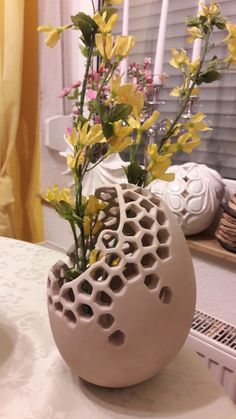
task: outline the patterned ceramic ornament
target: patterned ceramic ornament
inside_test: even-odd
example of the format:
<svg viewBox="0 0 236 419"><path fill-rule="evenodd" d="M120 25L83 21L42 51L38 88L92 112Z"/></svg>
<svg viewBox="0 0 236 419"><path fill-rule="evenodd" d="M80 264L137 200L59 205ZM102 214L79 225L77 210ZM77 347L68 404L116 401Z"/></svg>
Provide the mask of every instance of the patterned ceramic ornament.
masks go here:
<svg viewBox="0 0 236 419"><path fill-rule="evenodd" d="M96 197L104 200L107 204L103 214L104 226L97 236L96 249L101 250L101 259L91 266L80 276L68 282L64 279L69 266L60 260L49 273L48 282L48 305L51 327L56 344L63 358L77 375L94 384L109 387L123 387L139 383L149 378L165 367L175 356L187 338L193 317L195 305L195 280L191 257L183 234L173 214L162 200L146 190L132 185L124 184L96 189ZM69 265L73 262L71 257ZM110 264L113 259L115 264Z"/></svg>
<svg viewBox="0 0 236 419"><path fill-rule="evenodd" d="M171 166L169 171L175 173L175 180L172 182L156 181L151 184L151 191L155 194L161 196L176 216L182 228L185 235L193 235L205 230L213 221L225 193L225 186L222 178L215 170L211 169L205 165L190 162L182 165Z"/></svg>

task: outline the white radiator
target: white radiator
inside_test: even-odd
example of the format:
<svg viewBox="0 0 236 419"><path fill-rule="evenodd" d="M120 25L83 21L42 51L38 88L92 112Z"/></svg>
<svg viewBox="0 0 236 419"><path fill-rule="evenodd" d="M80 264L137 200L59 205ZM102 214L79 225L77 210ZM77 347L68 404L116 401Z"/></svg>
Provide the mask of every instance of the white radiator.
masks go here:
<svg viewBox="0 0 236 419"><path fill-rule="evenodd" d="M206 314L196 310L191 330L188 338L188 342L192 348L199 356L212 373L215 378L223 387L225 391L236 404L236 328Z"/></svg>

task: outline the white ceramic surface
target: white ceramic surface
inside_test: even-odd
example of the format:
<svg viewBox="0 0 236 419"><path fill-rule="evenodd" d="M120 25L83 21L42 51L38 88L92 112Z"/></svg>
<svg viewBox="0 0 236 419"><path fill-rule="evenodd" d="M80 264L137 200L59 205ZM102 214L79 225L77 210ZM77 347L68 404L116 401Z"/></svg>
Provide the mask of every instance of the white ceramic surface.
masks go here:
<svg viewBox="0 0 236 419"><path fill-rule="evenodd" d="M175 180L172 182L156 181L151 184L151 191L164 199L168 206L173 211L181 226L185 235L193 235L205 230L213 221L219 208L219 205L224 196L225 190L225 186L222 177L215 171L204 165L189 162L182 165L171 166L168 171L175 173Z"/></svg>

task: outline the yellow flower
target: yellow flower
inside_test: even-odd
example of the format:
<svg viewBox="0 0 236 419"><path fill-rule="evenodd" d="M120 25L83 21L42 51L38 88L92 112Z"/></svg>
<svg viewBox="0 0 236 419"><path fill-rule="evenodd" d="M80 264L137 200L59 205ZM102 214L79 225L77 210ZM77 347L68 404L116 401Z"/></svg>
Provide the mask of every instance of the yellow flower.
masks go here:
<svg viewBox="0 0 236 419"><path fill-rule="evenodd" d="M68 188L59 189L59 187L56 183L51 189L49 188L48 187L43 195L43 196L46 201L55 204L61 202L59 201L64 201L71 205L72 205L73 201L71 190Z"/></svg>
<svg viewBox="0 0 236 419"><path fill-rule="evenodd" d="M107 204L103 201L102 200L97 198L93 195L90 195L86 203L85 215L92 216L105 208Z"/></svg>
<svg viewBox="0 0 236 419"><path fill-rule="evenodd" d="M194 87L192 91L191 96L198 96L200 92L200 88L198 87Z"/></svg>
<svg viewBox="0 0 236 419"><path fill-rule="evenodd" d="M114 53L119 57L123 57L121 58L127 57L131 49L134 47L135 43L135 38L132 36L125 36L117 35L115 42L114 51Z"/></svg>
<svg viewBox="0 0 236 419"><path fill-rule="evenodd" d="M201 143L200 139L191 139L191 136L188 131L187 133L182 134L178 139L177 142L177 144L173 144L173 146L177 145L176 150L177 151L181 151L190 154L193 150L194 148L198 147Z"/></svg>
<svg viewBox="0 0 236 419"><path fill-rule="evenodd" d="M150 170L149 170L152 176L152 180L157 179L158 179L170 182L174 180L175 178L175 174L173 173L166 173L167 169L169 168L171 164L171 160L168 160L167 158L167 160L159 162L152 166Z"/></svg>
<svg viewBox="0 0 236 419"><path fill-rule="evenodd" d="M83 220L84 234L87 236L93 235L97 233L102 227L103 225L102 221L98 221L94 222L93 218L92 218L89 216L84 216Z"/></svg>
<svg viewBox="0 0 236 419"><path fill-rule="evenodd" d="M102 143L107 141L105 137L104 136L101 124L96 124L91 127L90 128L89 122L86 122L81 129L81 123L79 123L77 128L79 133L79 142L81 146L89 146L98 143Z"/></svg>
<svg viewBox="0 0 236 419"><path fill-rule="evenodd" d="M133 128L129 126L124 126L122 125L122 121L118 121L113 124L114 133L112 137L108 140L109 145L109 149L108 150L107 155L109 155L113 153L118 153L122 151L133 143L133 141L129 135L130 135L133 130Z"/></svg>
<svg viewBox="0 0 236 419"><path fill-rule="evenodd" d="M230 63L235 64L236 64L236 45L233 43L229 42L228 45L229 56L228 59Z"/></svg>
<svg viewBox="0 0 236 419"><path fill-rule="evenodd" d="M96 249L93 249L90 254L89 259L89 265L91 265L95 263L99 260L101 260L103 256L101 251Z"/></svg>
<svg viewBox="0 0 236 419"><path fill-rule="evenodd" d="M188 64L187 67L190 73L190 74L194 74L198 71L200 63L200 58L198 58Z"/></svg>
<svg viewBox="0 0 236 419"><path fill-rule="evenodd" d="M118 78L113 78L111 82L110 81L111 90L111 94L117 103L125 103L131 105L133 108L133 113L136 114L140 115L144 105L144 93L136 90L137 89L135 85L130 83L125 84L121 86L121 77L116 77Z"/></svg>
<svg viewBox="0 0 236 419"><path fill-rule="evenodd" d="M170 61L170 63L173 67L182 69L182 67L190 64L190 60L188 56L187 57L187 52L183 49L180 50L180 53L177 49L173 48L172 50L171 48L172 57Z"/></svg>
<svg viewBox="0 0 236 419"><path fill-rule="evenodd" d="M75 129L74 127L71 134L67 133L66 135L66 139L68 142L70 144L74 146L76 146L78 142L77 133L76 127Z"/></svg>
<svg viewBox="0 0 236 419"><path fill-rule="evenodd" d="M193 26L194 27L187 28L187 30L190 36L191 37L187 38L187 42L191 44L194 40L198 38L200 39L204 38L203 37L201 30L197 27Z"/></svg>
<svg viewBox="0 0 236 419"><path fill-rule="evenodd" d="M226 28L228 32L228 36L225 38L225 42L226 41L230 39L236 38L236 24L230 23L232 22L227 22L226 24Z"/></svg>
<svg viewBox="0 0 236 419"><path fill-rule="evenodd" d="M107 21L106 17L107 19L107 12L103 12L102 17L98 11L93 17L93 19L96 23L98 26L101 33L104 34L110 33L113 27L116 23L118 19L118 15L115 13L111 15L108 19Z"/></svg>
<svg viewBox="0 0 236 419"><path fill-rule="evenodd" d="M191 138L195 140L199 139L198 131L204 131L211 130L206 122L203 121L203 120L206 116L204 113L200 112L199 112L194 115L191 118L186 124L186 127L189 134Z"/></svg>
<svg viewBox="0 0 236 419"><path fill-rule="evenodd" d="M170 159L172 155L171 153L166 153L162 155L161 156L158 152L158 149L157 144L149 144L147 148L147 152L151 160L150 167L152 164L153 163L158 163L163 161L167 159Z"/></svg>
<svg viewBox="0 0 236 419"><path fill-rule="evenodd" d="M96 34L95 37L95 43L98 50L100 54L105 62L111 60L112 57L114 52L113 43L113 39L111 34L106 34L108 35L104 36L101 34Z"/></svg>
<svg viewBox="0 0 236 419"><path fill-rule="evenodd" d="M85 160L86 153L85 149L79 149L75 156L71 155L72 154L67 155L67 164L70 169L76 169L80 166L84 164Z"/></svg>
<svg viewBox="0 0 236 419"><path fill-rule="evenodd" d="M158 111L154 111L151 117L149 118L142 124L139 116L137 115L135 119L133 116L131 116L129 117L128 122L129 124L132 128L142 132L148 130L158 118L159 117L159 113Z"/></svg>
<svg viewBox="0 0 236 419"><path fill-rule="evenodd" d="M200 2L200 8L199 15L201 16L205 16L211 19L211 18L216 16L219 15L220 11L220 6L214 1L216 0L211 0L211 2L208 6L204 4L204 1Z"/></svg>
<svg viewBox="0 0 236 419"><path fill-rule="evenodd" d="M124 0L104 0L104 6L117 5L118 5L122 4Z"/></svg>
<svg viewBox="0 0 236 419"><path fill-rule="evenodd" d="M170 95L176 97L180 96L183 92L183 86L178 86L174 87L170 93Z"/></svg>
<svg viewBox="0 0 236 419"><path fill-rule="evenodd" d="M45 40L45 44L49 47L53 48L57 43L60 40L61 34L65 29L68 29L69 25L68 25L61 27L55 27L51 25L46 25L44 26L40 26L37 28L38 32L47 32L48 34L47 38Z"/></svg>

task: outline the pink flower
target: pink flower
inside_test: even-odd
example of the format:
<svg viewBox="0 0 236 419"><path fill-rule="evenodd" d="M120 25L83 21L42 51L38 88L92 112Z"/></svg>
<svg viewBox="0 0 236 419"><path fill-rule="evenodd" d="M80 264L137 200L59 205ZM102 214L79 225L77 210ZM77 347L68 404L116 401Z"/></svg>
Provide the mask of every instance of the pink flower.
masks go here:
<svg viewBox="0 0 236 419"><path fill-rule="evenodd" d="M92 100L96 99L97 93L96 91L91 89L87 89L86 91L86 95L87 99Z"/></svg>
<svg viewBox="0 0 236 419"><path fill-rule="evenodd" d="M147 57L145 57L144 60L144 68L146 68L150 65L151 65L152 62L151 58Z"/></svg>
<svg viewBox="0 0 236 419"><path fill-rule="evenodd" d="M73 131L73 128L71 127L67 127L66 131L66 135L67 135L71 136Z"/></svg>
<svg viewBox="0 0 236 419"><path fill-rule="evenodd" d="M67 96L71 91L71 87L66 87L60 92L59 97L59 98L63 98Z"/></svg>
<svg viewBox="0 0 236 419"><path fill-rule="evenodd" d="M81 86L82 82L81 81L78 81L74 82L71 86L71 88L76 88Z"/></svg>
<svg viewBox="0 0 236 419"><path fill-rule="evenodd" d="M77 106L73 106L72 110L72 114L75 115L79 115L79 110Z"/></svg>
<svg viewBox="0 0 236 419"><path fill-rule="evenodd" d="M71 87L66 87L60 92L59 97L59 98L63 98L67 96L71 91Z"/></svg>

